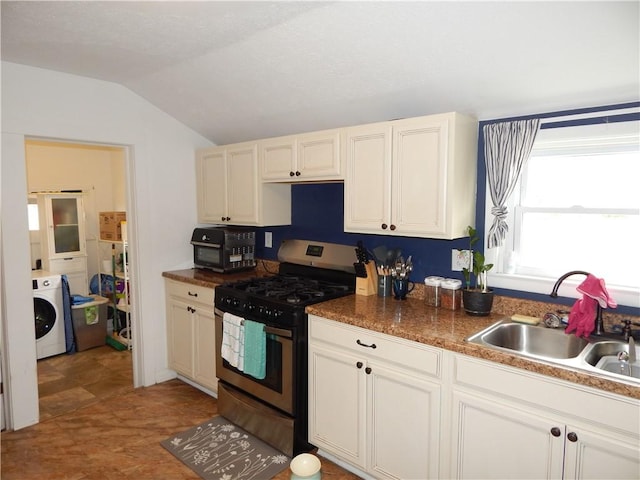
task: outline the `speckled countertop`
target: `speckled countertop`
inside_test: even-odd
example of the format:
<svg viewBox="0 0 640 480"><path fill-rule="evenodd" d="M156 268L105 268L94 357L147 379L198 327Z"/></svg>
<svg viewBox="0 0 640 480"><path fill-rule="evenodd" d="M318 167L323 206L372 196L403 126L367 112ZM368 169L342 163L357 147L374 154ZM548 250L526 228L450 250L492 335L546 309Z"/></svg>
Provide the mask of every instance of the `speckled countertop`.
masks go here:
<svg viewBox="0 0 640 480"><path fill-rule="evenodd" d="M484 317L472 317L465 314L463 310L453 311L427 306L422 298L409 296L406 301L398 301L391 297L364 296L354 295L305 307L308 313L344 323L426 344L456 352L516 367L630 397L640 399L640 387L635 386L576 370L527 359L479 345L469 343L464 340L473 334L514 313L540 316L530 304L519 308L515 305L523 302L528 304L535 303L496 297L497 301L490 316ZM553 305L548 305L544 311L554 311ZM516 311L505 311L511 307Z"/></svg>
<svg viewBox="0 0 640 480"><path fill-rule="evenodd" d="M630 397L640 399L640 387L631 385L573 369L549 364L494 350L487 347L466 342L466 338L502 319L516 313L542 318L545 313L567 308L567 306L496 296L492 315L485 317L472 317L465 314L463 310L455 311L430 307L425 304L423 287L418 284L406 301L397 301L391 297L383 298L372 296L353 295L308 306L306 312L333 320L456 352L504 364ZM221 274L197 268L163 272L163 277L200 286L212 288L225 282L231 282L258 276L267 276L277 271L277 262L260 262L257 270L230 274ZM615 323L628 316L609 314L605 317L605 323Z"/></svg>

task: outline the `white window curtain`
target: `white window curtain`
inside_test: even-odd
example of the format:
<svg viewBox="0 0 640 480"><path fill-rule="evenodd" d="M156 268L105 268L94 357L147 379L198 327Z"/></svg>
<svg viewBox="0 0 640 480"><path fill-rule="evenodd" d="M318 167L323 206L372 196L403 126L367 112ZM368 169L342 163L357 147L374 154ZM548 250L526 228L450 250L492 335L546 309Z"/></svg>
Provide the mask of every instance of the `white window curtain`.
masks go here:
<svg viewBox="0 0 640 480"><path fill-rule="evenodd" d="M483 127L485 160L489 190L493 205L491 212L494 218L487 237L488 248L494 248L502 245L509 229L506 219L508 211L505 204L511 195L521 173L524 164L530 155L540 124L540 119L530 119L517 121L488 124Z"/></svg>

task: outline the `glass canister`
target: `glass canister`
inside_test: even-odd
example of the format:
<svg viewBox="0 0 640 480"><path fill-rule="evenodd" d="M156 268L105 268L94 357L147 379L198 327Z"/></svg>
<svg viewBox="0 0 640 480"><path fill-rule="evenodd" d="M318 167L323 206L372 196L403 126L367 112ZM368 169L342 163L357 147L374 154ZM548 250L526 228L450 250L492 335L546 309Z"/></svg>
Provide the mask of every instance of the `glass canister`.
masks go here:
<svg viewBox="0 0 640 480"><path fill-rule="evenodd" d="M444 279L440 285L440 304L442 308L453 310L460 310L462 303L462 292L461 288L462 284L461 280L451 279Z"/></svg>
<svg viewBox="0 0 640 480"><path fill-rule="evenodd" d="M427 305L434 307L440 307L440 297L441 283L444 279L443 277L433 276L429 276L424 279L425 287L425 301Z"/></svg>

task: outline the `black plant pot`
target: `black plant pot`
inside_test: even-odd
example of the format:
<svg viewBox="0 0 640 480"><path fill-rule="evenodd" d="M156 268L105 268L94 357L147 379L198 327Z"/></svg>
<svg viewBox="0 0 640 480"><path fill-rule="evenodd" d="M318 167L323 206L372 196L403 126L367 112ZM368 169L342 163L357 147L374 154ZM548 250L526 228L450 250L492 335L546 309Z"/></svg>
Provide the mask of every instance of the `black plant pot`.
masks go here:
<svg viewBox="0 0 640 480"><path fill-rule="evenodd" d="M462 292L463 305L466 313L471 316L487 316L491 313L494 295L493 291L490 289L484 292L478 289L463 289Z"/></svg>

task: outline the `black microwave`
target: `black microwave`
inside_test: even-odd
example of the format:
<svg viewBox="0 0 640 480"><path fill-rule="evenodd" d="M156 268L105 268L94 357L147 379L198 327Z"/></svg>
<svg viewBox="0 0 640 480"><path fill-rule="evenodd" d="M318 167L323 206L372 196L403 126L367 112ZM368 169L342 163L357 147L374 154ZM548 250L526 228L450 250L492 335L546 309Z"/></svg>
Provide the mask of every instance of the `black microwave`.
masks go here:
<svg viewBox="0 0 640 480"><path fill-rule="evenodd" d="M199 227L194 229L191 241L193 248L194 263L196 267L206 268L218 272L226 273L252 269L256 268L255 249L256 231L251 229L223 227Z"/></svg>

